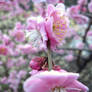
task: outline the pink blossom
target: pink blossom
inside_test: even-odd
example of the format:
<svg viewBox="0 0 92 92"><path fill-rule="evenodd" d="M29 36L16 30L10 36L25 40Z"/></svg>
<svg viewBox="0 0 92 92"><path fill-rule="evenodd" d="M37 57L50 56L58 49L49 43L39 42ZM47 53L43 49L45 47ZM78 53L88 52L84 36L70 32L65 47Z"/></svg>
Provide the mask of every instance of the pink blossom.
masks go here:
<svg viewBox="0 0 92 92"><path fill-rule="evenodd" d="M0 55L5 55L5 57L8 53L8 49L7 46L3 45L0 45Z"/></svg>
<svg viewBox="0 0 92 92"><path fill-rule="evenodd" d="M33 58L30 62L30 68L34 69L32 71L32 73L29 73L33 75L34 74L38 73L40 71L44 71L48 70L48 65L47 61L48 63L48 58L46 57L37 57ZM53 65L52 68L54 70L61 71L61 69L59 65L55 65L52 60Z"/></svg>
<svg viewBox="0 0 92 92"><path fill-rule="evenodd" d="M46 57L36 57L32 59L30 63L30 67L33 69L38 70L42 69L42 67L45 62L44 62L46 59Z"/></svg>
<svg viewBox="0 0 92 92"><path fill-rule="evenodd" d="M51 70L53 71L46 71L38 73L27 79L24 83L24 88L25 92L51 92L51 91L55 92L53 91L57 92L59 90L60 90L59 92L82 92L80 91L87 92L88 90L88 88L84 85L78 81L77 82L77 78L80 76L76 73L62 72Z"/></svg>
<svg viewBox="0 0 92 92"><path fill-rule="evenodd" d="M44 33L44 35L43 39L44 43L47 41L48 41L50 42L50 46L51 48L55 48L57 44L58 46L62 41L64 37L66 32L68 29L69 22L68 18L65 13L65 6L62 4L58 4L55 8L53 5L49 5L47 11L47 17L45 21L45 29L44 26L42 30L41 29L42 34ZM44 30L45 30L43 33L42 31ZM45 32L46 32L46 36L45 33Z"/></svg>
<svg viewBox="0 0 92 92"><path fill-rule="evenodd" d="M49 5L47 11L47 15L45 19L45 20L41 17L37 17L32 19L32 18L28 20L28 25L29 23L28 30L30 30L30 33L29 34L33 32L36 32L37 35L37 30L40 38L40 39L40 43L42 44L41 48L44 48L46 51L47 47L49 41L50 42L50 46L52 49L56 47L56 45L62 44L61 43L62 41L65 36L65 34L68 29L69 25L69 21L67 16L66 15L65 10L65 6L62 4L58 4L55 8L53 5ZM37 40L39 39L37 39L38 35L32 42L31 39L30 41L33 45L34 41L35 39L36 41L35 40L35 44ZM38 43L38 44L39 46L39 41L36 43ZM34 35L35 33L32 35L35 37ZM30 39L32 38L33 37L29 38Z"/></svg>
<svg viewBox="0 0 92 92"><path fill-rule="evenodd" d="M89 12L91 12L92 14L92 0L88 5Z"/></svg>
<svg viewBox="0 0 92 92"><path fill-rule="evenodd" d="M6 64L6 65L8 69L12 69L10 68L14 67L14 60L11 60L9 57Z"/></svg>

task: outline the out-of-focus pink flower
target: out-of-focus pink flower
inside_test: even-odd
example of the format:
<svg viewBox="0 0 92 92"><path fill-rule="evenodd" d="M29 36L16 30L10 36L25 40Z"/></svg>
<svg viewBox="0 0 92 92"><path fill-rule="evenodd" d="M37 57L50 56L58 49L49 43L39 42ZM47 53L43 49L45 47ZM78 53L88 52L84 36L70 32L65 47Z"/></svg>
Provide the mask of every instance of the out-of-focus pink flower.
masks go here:
<svg viewBox="0 0 92 92"><path fill-rule="evenodd" d="M80 49L83 49L84 47L84 43L82 42L78 42L80 43L77 43L76 47Z"/></svg>
<svg viewBox="0 0 92 92"><path fill-rule="evenodd" d="M72 6L69 8L67 10L69 16L72 17L79 13L80 9L80 6L78 5L74 6Z"/></svg>
<svg viewBox="0 0 92 92"><path fill-rule="evenodd" d="M87 9L88 8L84 7L82 8L82 12L86 13Z"/></svg>
<svg viewBox="0 0 92 92"><path fill-rule="evenodd" d="M89 50L90 48L92 51L92 44L90 44L89 46Z"/></svg>
<svg viewBox="0 0 92 92"><path fill-rule="evenodd" d="M25 25L23 25L19 22L17 22L15 26L16 29L19 30L26 28L23 26Z"/></svg>
<svg viewBox="0 0 92 92"><path fill-rule="evenodd" d="M74 57L71 53L69 56L68 54L65 58L65 60L69 62L73 61Z"/></svg>
<svg viewBox="0 0 92 92"><path fill-rule="evenodd" d="M7 35L3 35L3 39L2 37L3 42L5 45L9 45L11 42L11 40L9 36Z"/></svg>
<svg viewBox="0 0 92 92"><path fill-rule="evenodd" d="M8 10L6 8L8 7L9 9L9 3L8 2L4 0L0 0L0 10Z"/></svg>
<svg viewBox="0 0 92 92"><path fill-rule="evenodd" d="M17 73L17 78L20 79L25 77L27 73L25 70L20 70L18 74Z"/></svg>
<svg viewBox="0 0 92 92"><path fill-rule="evenodd" d="M12 34L16 41L21 42L23 42L25 39L25 35L23 30L14 30L14 32Z"/></svg>
<svg viewBox="0 0 92 92"><path fill-rule="evenodd" d="M39 27L39 22L40 24L43 20L43 17L42 16L32 17L32 16L28 18L27 21L27 27L28 31L35 30L40 30L38 29Z"/></svg>
<svg viewBox="0 0 92 92"><path fill-rule="evenodd" d="M4 45L0 45L0 55L7 55L8 53L8 48Z"/></svg>
<svg viewBox="0 0 92 92"><path fill-rule="evenodd" d="M41 38L44 38L46 40L48 39L45 37L48 37L44 35L47 35L45 31L46 30L42 30L45 29L43 25L44 24L43 21L43 17L39 16L37 17L32 17L27 20L28 26L27 25L27 30L26 34L27 32L26 37L27 38L32 47L37 49L37 51L41 51L46 49L46 44L45 43L47 42L43 42L45 41Z"/></svg>
<svg viewBox="0 0 92 92"><path fill-rule="evenodd" d="M51 42L50 43L50 47L53 48L55 48L57 44L58 45L61 44L62 41L65 35L66 31L67 31L69 26L69 22L68 18L65 13L65 8L64 4L58 4L55 8L53 5L49 5L47 11L47 17L45 21L45 28L44 28L41 30L42 34L44 33L43 37L44 35L43 39L44 43L47 41ZM44 29L45 31L43 31ZM46 31L46 35L45 34Z"/></svg>
<svg viewBox="0 0 92 92"><path fill-rule="evenodd" d="M10 74L8 78L8 83L10 88L12 88L14 92L17 92L18 86L20 82L20 80L16 77L17 75L17 71L13 71L11 72L10 73Z"/></svg>
<svg viewBox="0 0 92 92"><path fill-rule="evenodd" d="M75 15L73 18L76 22L76 23L80 24L84 24L88 23L88 17L84 16L85 15L77 14L79 15Z"/></svg>
<svg viewBox="0 0 92 92"><path fill-rule="evenodd" d="M68 16L74 20L75 22L76 20L76 23L80 24L84 24L88 23L88 17L87 17L83 15L79 14L80 10L81 7L78 5L77 6L73 6L67 9L68 13ZM86 10L83 10L84 13Z"/></svg>
<svg viewBox="0 0 92 92"><path fill-rule="evenodd" d="M9 34L15 38L15 40L19 42L23 42L25 39L25 34L24 29L25 31L25 26L23 25L19 22L17 22L14 30L13 31L12 33L10 30Z"/></svg>
<svg viewBox="0 0 92 92"><path fill-rule="evenodd" d="M87 36L92 36L92 31L89 31L87 34Z"/></svg>
<svg viewBox="0 0 92 92"><path fill-rule="evenodd" d="M88 1L89 0L78 0L78 4L82 5L86 5Z"/></svg>
<svg viewBox="0 0 92 92"><path fill-rule="evenodd" d="M88 88L84 85L78 81L77 80L78 76L79 78L79 74L76 73L62 72L51 70L53 71L46 71L38 73L27 79L24 83L24 88L25 92L49 92L54 91L56 92L56 90L60 92L82 92L80 91L87 92L88 90Z"/></svg>
<svg viewBox="0 0 92 92"><path fill-rule="evenodd" d="M16 61L15 65L16 67L20 67L26 64L27 64L27 63L23 57L21 57Z"/></svg>
<svg viewBox="0 0 92 92"><path fill-rule="evenodd" d="M21 45L17 46L20 51L24 54L27 54L39 52L38 51L35 47L33 47L29 44L25 44L27 45Z"/></svg>
<svg viewBox="0 0 92 92"><path fill-rule="evenodd" d="M89 12L91 12L92 14L92 0L88 5Z"/></svg>
<svg viewBox="0 0 92 92"><path fill-rule="evenodd" d="M8 82L8 78L6 77L2 77L4 78L0 79L0 83L5 84L9 83Z"/></svg>

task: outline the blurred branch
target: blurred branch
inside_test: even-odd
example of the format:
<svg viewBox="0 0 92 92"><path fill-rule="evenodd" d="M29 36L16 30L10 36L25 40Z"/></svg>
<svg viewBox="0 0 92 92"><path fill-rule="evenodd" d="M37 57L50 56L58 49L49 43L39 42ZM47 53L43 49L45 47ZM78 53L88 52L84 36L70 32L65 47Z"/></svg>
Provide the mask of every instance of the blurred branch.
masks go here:
<svg viewBox="0 0 92 92"><path fill-rule="evenodd" d="M5 63L3 63L3 66L5 70L5 76L9 77L7 76L9 76L8 71L8 69Z"/></svg>
<svg viewBox="0 0 92 92"><path fill-rule="evenodd" d="M87 34L91 27L92 23L92 19L90 19L89 22L88 26L85 31L85 34L84 34L82 42L85 43L86 43L86 40ZM80 50L78 54L77 60L76 61L78 69L79 68L83 66L83 64L82 66L80 60L81 58L82 50Z"/></svg>
<svg viewBox="0 0 92 92"><path fill-rule="evenodd" d="M83 71L82 70L86 67L88 63L92 61L92 52L89 57L90 58L83 59L84 63L83 64L78 70L77 72L79 73Z"/></svg>
<svg viewBox="0 0 92 92"><path fill-rule="evenodd" d="M78 51L87 51L92 52L92 50L90 49L85 49L73 48L59 48L63 50L67 50Z"/></svg>
<svg viewBox="0 0 92 92"><path fill-rule="evenodd" d="M92 14L85 13L81 13L84 15L90 18L92 18Z"/></svg>

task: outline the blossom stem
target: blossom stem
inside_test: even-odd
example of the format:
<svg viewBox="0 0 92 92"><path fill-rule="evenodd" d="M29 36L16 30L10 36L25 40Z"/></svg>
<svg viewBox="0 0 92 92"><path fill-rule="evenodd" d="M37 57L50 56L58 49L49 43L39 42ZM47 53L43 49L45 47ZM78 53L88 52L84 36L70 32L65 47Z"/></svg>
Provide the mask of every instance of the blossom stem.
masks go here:
<svg viewBox="0 0 92 92"><path fill-rule="evenodd" d="M61 92L60 88L58 88L58 92Z"/></svg>
<svg viewBox="0 0 92 92"><path fill-rule="evenodd" d="M47 53L48 57L48 70L50 71L52 68L52 63L51 52L50 45L50 41L48 39L47 45L48 49Z"/></svg>
<svg viewBox="0 0 92 92"><path fill-rule="evenodd" d="M50 71L52 68L52 60L51 55L51 51L48 47L48 53L47 51L48 57L48 70Z"/></svg>

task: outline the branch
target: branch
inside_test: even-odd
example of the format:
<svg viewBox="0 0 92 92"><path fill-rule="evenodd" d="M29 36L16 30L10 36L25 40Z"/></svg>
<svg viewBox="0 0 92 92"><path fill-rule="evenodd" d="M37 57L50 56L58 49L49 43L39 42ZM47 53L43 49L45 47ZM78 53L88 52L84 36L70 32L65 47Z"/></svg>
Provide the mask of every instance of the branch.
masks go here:
<svg viewBox="0 0 92 92"><path fill-rule="evenodd" d="M91 27L92 23L92 19L90 19L88 26L85 31L85 34L84 34L82 42L85 43L86 43L86 40L87 34ZM81 66L80 60L81 58L82 50L80 50L78 54L77 61L76 59L77 63L76 61L78 67L80 68Z"/></svg>
<svg viewBox="0 0 92 92"><path fill-rule="evenodd" d="M92 18L92 14L88 13L80 13L90 18L91 20Z"/></svg>
<svg viewBox="0 0 92 92"><path fill-rule="evenodd" d="M91 62L92 58L92 52L89 57L90 58L84 59L83 58L84 63L83 64L78 70L77 72L79 73L83 71L82 70L86 67L89 62Z"/></svg>
<svg viewBox="0 0 92 92"><path fill-rule="evenodd" d="M85 49L73 48L59 48L63 50L67 50L78 51L87 51L92 52L92 50L90 49Z"/></svg>

